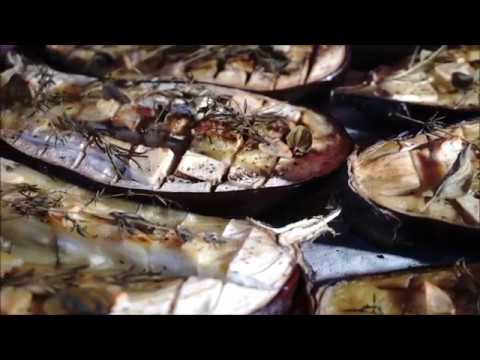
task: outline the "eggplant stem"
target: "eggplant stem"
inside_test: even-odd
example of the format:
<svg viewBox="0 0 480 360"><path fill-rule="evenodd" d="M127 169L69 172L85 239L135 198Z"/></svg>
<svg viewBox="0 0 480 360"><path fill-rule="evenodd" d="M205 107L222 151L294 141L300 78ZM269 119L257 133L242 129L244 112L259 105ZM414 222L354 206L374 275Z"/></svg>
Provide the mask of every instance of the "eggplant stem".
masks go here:
<svg viewBox="0 0 480 360"><path fill-rule="evenodd" d="M246 220L255 226L268 231L277 236L285 235L287 233L293 230L303 229L309 232L305 235L301 236L293 242L279 240L282 245L290 245L294 243L307 241L315 238L326 231L336 233L327 224L340 215L342 208L338 208L326 216L316 216L312 218L298 221L280 228L275 228L253 219L249 218Z"/></svg>

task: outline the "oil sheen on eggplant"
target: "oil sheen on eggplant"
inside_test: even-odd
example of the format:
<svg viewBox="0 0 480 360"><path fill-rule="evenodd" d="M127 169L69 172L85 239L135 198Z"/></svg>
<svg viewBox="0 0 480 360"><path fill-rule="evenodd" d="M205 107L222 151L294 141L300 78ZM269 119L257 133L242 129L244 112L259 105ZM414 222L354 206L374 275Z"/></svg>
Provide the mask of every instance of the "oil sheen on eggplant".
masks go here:
<svg viewBox="0 0 480 360"><path fill-rule="evenodd" d="M40 65L27 65L18 56L15 67L1 74L1 90L5 103L1 113L1 139L15 149L31 157L59 167L102 185L115 188L152 192L181 203L199 195L202 200L232 199L231 194L244 193L244 199L253 200L263 193L273 198L282 192L330 174L340 167L351 151L351 142L344 130L327 117L304 108L238 90L210 85L164 82L127 82L101 81L80 75L67 75Z"/></svg>
<svg viewBox="0 0 480 360"><path fill-rule="evenodd" d="M440 128L431 131L380 142L363 150L357 150L350 157L348 163L349 188L345 193L345 218L354 225L356 229L368 235L368 239L384 246L394 247L409 246L421 246L453 248L480 248L480 195L479 191L480 169L480 119L478 118L448 127Z"/></svg>
<svg viewBox="0 0 480 360"><path fill-rule="evenodd" d="M327 223L340 214L338 210L326 216L307 219L279 228L273 228L257 221L207 217L162 207L145 205L100 193L90 192L15 162L1 158L1 251L0 314L224 314L275 313L285 311L290 303L299 277L297 261L296 245L313 239L330 230Z"/></svg>

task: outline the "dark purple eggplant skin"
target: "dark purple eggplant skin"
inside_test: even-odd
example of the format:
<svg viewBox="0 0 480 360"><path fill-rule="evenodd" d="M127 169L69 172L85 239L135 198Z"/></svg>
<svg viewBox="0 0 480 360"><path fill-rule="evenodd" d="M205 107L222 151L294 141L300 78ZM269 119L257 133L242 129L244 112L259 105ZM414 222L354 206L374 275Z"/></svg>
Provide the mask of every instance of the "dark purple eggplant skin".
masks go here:
<svg viewBox="0 0 480 360"><path fill-rule="evenodd" d="M359 129L363 129L367 126L372 126L372 130L389 130L393 131L412 130L418 130L424 128L430 119L438 119L443 123L448 124L452 124L467 120L480 115L480 108L476 108L467 110L450 108L446 107L401 102L396 100L357 94L345 88L338 88L332 91L331 98L332 105L340 107L348 107L364 114L369 120L370 125L361 123L357 124L349 124L349 128ZM419 123L400 117L406 115L419 121Z"/></svg>
<svg viewBox="0 0 480 360"><path fill-rule="evenodd" d="M342 183L342 198L343 218L351 227L353 231L368 241L382 249L388 250L407 250L418 249L424 251L432 250L438 255L451 255L456 253L464 255L466 253L473 255L480 255L480 229L470 228L459 225L455 225L432 219L421 218L398 213L389 209L384 209L369 202L355 192L348 184L348 171L346 166L342 171L344 179ZM388 211L391 215L381 211L381 209Z"/></svg>

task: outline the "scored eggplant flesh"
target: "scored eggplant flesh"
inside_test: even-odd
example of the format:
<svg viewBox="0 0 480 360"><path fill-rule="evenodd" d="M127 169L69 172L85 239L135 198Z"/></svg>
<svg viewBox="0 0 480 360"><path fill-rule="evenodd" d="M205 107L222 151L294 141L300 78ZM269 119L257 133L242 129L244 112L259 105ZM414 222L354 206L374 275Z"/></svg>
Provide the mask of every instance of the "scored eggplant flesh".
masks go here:
<svg viewBox="0 0 480 360"><path fill-rule="evenodd" d="M142 80L156 78L162 79L191 80L263 92L268 92L298 87L311 83L328 81L341 72L347 61L348 51L345 45L145 45L47 45L47 50L53 58L57 58L68 67L90 74L108 76L115 79Z"/></svg>
<svg viewBox="0 0 480 360"><path fill-rule="evenodd" d="M429 270L421 270L364 277L352 280L343 281L336 284L322 287L319 291L319 303L315 314L322 315L460 315L467 315L480 314L480 264L467 264L460 262L453 267Z"/></svg>
<svg viewBox="0 0 480 360"><path fill-rule="evenodd" d="M17 86L32 94L28 104L14 97L1 111L1 139L18 150L30 156L75 172L99 183L125 188L165 192L215 192L284 186L303 182L329 174L338 168L347 157L351 149L351 143L345 132L326 117L306 109L238 90L208 85L162 82L116 83L109 81L102 82L93 78L66 75L40 65L22 65L22 59L18 57L16 67L1 74L0 90L14 94ZM297 134L299 128L304 133L294 141L288 141L291 133Z"/></svg>
<svg viewBox="0 0 480 360"><path fill-rule="evenodd" d="M368 202L374 203L389 211L415 217L422 217L476 229L480 228L480 198L479 194L480 166L480 119L476 119L430 132L424 132L412 137L395 139L378 143L362 151L353 152L349 160L349 184L352 190Z"/></svg>
<svg viewBox="0 0 480 360"><path fill-rule="evenodd" d="M372 72L370 80L360 85L342 87L335 90L338 94L348 94L387 99L400 102L433 106L461 110L480 110L480 45L475 45L448 48L444 46L435 51L424 50L418 51L399 65L394 67L387 67L383 66Z"/></svg>
<svg viewBox="0 0 480 360"><path fill-rule="evenodd" d="M207 217L160 207L143 205L99 193L90 192L34 170L18 163L1 158L1 257L0 314L238 314L255 312L269 303L282 289L292 275L297 263L294 245L313 239L329 231L328 222L339 214L339 210L327 216L304 220L278 230L253 221Z"/></svg>

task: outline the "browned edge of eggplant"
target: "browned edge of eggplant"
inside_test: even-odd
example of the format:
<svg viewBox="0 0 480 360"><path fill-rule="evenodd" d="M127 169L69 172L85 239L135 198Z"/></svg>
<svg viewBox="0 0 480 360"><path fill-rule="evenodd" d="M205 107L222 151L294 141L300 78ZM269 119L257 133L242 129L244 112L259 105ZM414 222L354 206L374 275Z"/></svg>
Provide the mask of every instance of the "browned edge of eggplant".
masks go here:
<svg viewBox="0 0 480 360"><path fill-rule="evenodd" d="M342 199L343 217L353 230L369 242L385 250L410 250L414 249L425 250L434 250L436 255L440 256L466 252L475 255L480 255L480 229L447 223L439 220L406 215L373 203L364 198L357 193L348 180L350 175L350 158L347 165L343 170L344 181L342 183Z"/></svg>
<svg viewBox="0 0 480 360"><path fill-rule="evenodd" d="M464 109L456 109L446 106L411 103L364 94L355 93L355 85L350 87L340 87L333 90L331 94L331 101L334 105L341 106L350 107L367 115L371 121L380 127L400 130L411 129L418 129L432 120L438 119L447 124L457 123L468 119L480 114L480 108ZM419 122L406 119L405 115L411 118ZM357 126L363 128L362 123Z"/></svg>

